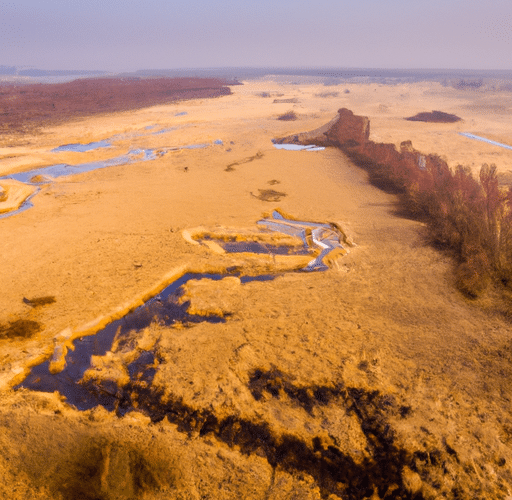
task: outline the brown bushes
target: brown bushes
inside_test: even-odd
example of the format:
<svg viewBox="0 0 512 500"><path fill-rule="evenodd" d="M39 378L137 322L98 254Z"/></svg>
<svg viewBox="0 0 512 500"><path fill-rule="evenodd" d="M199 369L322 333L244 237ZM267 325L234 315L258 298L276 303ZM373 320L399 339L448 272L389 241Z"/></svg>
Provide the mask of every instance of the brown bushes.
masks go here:
<svg viewBox="0 0 512 500"><path fill-rule="evenodd" d="M492 281L505 284L512 283L512 194L510 190L504 192L499 188L496 167L485 164L481 169L479 179L474 178L469 168L459 165L453 172L437 154L424 156L413 150L409 143L403 143L399 153L392 144L380 144L369 141L362 147L346 151L353 161L368 170L371 182L381 188L399 195L400 210L405 215L422 220L426 223L431 243L452 253L457 263L455 274L457 287L468 297L476 297L483 292Z"/></svg>
<svg viewBox="0 0 512 500"><path fill-rule="evenodd" d="M4 134L18 133L34 129L52 123L57 123L77 117L136 109L186 99L218 97L232 93L228 86L235 83L215 78L86 78L64 83L50 84L2 84L0 95L0 131Z"/></svg>
<svg viewBox="0 0 512 500"><path fill-rule="evenodd" d="M40 331L42 330L42 325L35 321L23 319L19 319L9 323L6 325L0 325L0 339L25 338L29 338Z"/></svg>
<svg viewBox="0 0 512 500"><path fill-rule="evenodd" d="M439 123L450 123L457 122L461 120L461 118L453 114L446 113L441 111L433 111L431 112L422 112L410 117L405 118L405 120L412 121L417 121Z"/></svg>
<svg viewBox="0 0 512 500"><path fill-rule="evenodd" d="M401 214L421 220L426 224L431 243L450 252L456 260L456 282L460 290L468 296L477 297L491 282L499 283L512 287L512 190L502 190L498 185L496 166L483 165L478 179L473 178L470 168L459 166L452 171L446 162L436 154L424 155L414 149L410 141L402 142L398 151L393 144L377 143L369 140L370 124L368 117L354 115L352 111L342 107L338 112L338 117L324 127L312 132L285 138L278 142L309 143L314 142L338 147L356 164L368 171L370 182L381 189L398 195ZM435 111L427 118L451 120L458 117Z"/></svg>
<svg viewBox="0 0 512 500"><path fill-rule="evenodd" d="M277 118L278 120L287 121L293 121L298 119L298 115L293 111L289 111L281 115Z"/></svg>

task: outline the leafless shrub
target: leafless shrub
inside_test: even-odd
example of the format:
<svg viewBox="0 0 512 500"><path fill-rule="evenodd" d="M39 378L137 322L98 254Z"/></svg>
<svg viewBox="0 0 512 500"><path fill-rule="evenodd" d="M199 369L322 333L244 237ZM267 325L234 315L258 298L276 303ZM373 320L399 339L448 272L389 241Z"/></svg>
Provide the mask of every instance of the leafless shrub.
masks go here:
<svg viewBox="0 0 512 500"><path fill-rule="evenodd" d="M293 111L289 111L281 115L277 118L278 120L287 121L293 121L298 119L298 115Z"/></svg>

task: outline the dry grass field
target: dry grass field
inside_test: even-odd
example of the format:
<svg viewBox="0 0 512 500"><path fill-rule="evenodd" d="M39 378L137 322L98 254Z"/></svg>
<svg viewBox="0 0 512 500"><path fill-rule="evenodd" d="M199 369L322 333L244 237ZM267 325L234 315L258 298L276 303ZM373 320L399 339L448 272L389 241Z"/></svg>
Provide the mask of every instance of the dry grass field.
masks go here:
<svg viewBox="0 0 512 500"><path fill-rule="evenodd" d="M461 163L478 171L482 163L496 164L503 185L512 175L512 151L459 135L463 131L512 145L512 93L445 87L437 83L320 85L286 83L282 79L247 81L230 89L233 94L89 116L18 136L0 149L0 177L53 164L75 165L114 158L138 148L162 152L154 158L57 178L41 185L28 210L0 219L0 478L2 496L14 499L365 499L512 499L512 325L492 287L475 301L465 297L455 288L452 259L426 243L425 224L396 215L396 197L369 184L367 175L335 147L317 151L278 151L271 139L318 128L333 119L343 106L371 119L370 140L398 145L407 139L422 153L439 153L452 168ZM223 316L224 322L161 319L125 327L104 355L93 356L79 388L89 388L115 408L98 405L80 412L57 393L16 389L33 368L52 357L57 372L74 338L86 337L185 273L235 273L245 276L276 274L274 280L242 282L236 275L219 281L191 279L174 305L194 314ZM186 240L182 231L203 227L206 233L257 234L257 222L277 208L302 221L333 223L354 245L322 272L294 272L296 261L289 256L221 253ZM86 152L51 152L58 145L109 140L111 146ZM408 121L403 118L435 110L461 117L454 123ZM293 112L294 120L277 119Z"/></svg>

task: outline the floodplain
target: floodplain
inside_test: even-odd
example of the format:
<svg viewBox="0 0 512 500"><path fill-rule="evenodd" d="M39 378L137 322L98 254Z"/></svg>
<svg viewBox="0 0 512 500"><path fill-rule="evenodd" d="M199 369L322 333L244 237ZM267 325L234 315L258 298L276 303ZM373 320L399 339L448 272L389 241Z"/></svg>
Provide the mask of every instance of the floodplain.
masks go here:
<svg viewBox="0 0 512 500"><path fill-rule="evenodd" d="M0 153L1 208L20 186L33 185L15 177L36 169L40 176L48 166L98 164L137 151L157 152L70 175L48 175L30 195L31 208L16 213L10 207L0 221L0 366L0 475L5 498L86 499L250 498L259 499L510 498L512 494L512 323L492 287L476 299L466 297L455 287L453 258L428 243L423 222L399 215L396 196L373 187L367 174L338 149L277 150L272 140L323 127L344 107L371 120L370 140L397 145L408 140L423 154L437 153L453 168L462 163L477 173L483 163L496 165L501 185L511 184L512 151L462 134L470 134L512 146L512 92L481 87L460 88L431 81L388 84L313 81L271 76L244 81L222 95L82 116L3 137ZM46 364L44 376L64 374L71 365L76 342L85 342L114 321L120 321L108 344L93 352L73 384L96 395L96 402L81 407L58 392L37 389L37 367ZM283 245L298 249L320 237L322 224L334 249L336 238L342 250L325 253L325 269L304 270L317 254L272 251ZM258 225L278 213L293 229L301 223L319 224L291 234ZM409 121L404 118L436 110L462 118L448 123ZM160 291L185 276L187 280L169 303ZM84 150L54 150L61 145L102 143L110 146ZM229 252L229 244L247 243L246 251ZM165 319L169 308L179 312L176 320ZM136 311L150 300L149 313ZM278 119L293 112L294 120ZM121 319L132 313L130 325Z"/></svg>

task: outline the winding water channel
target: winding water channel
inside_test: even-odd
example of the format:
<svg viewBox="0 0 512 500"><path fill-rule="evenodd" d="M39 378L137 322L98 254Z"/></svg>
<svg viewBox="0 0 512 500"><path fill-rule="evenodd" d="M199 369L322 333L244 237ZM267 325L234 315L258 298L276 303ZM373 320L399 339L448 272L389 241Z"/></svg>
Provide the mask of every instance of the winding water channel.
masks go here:
<svg viewBox="0 0 512 500"><path fill-rule="evenodd" d="M170 152L185 149L203 149L212 145L209 143L200 143L200 144L166 147L155 149L134 149L123 155L108 159L71 165L63 163L38 168L31 170L7 175L0 177L0 184L2 180L16 180L30 185L37 186L50 182L56 178L84 173L102 168L125 165L141 162L151 161L161 157ZM107 141L100 141L100 142L85 144L72 144L60 146L51 151L69 151L84 152L99 148L107 147L111 144ZM16 215L24 211L33 206L31 199L38 193L38 189L28 197L18 209L1 214L0 219ZM155 132L160 133L167 132L168 130Z"/></svg>
<svg viewBox="0 0 512 500"><path fill-rule="evenodd" d="M92 365L92 356L105 357L113 348L117 349L132 332L140 332L155 322L168 326L178 323L186 326L205 321L214 323L225 322L230 316L200 315L188 313L190 301L182 301L183 287L188 281L206 279L218 281L231 276L239 277L241 285L253 281L266 281L275 279L279 274L241 275L235 265L232 273L227 272L215 274L185 273L143 304L119 319L112 321L93 335L78 338L73 341L73 348L69 350L60 345L56 345L53 356L33 368L25 380L16 387L45 392L57 391L66 397L68 403L80 410L86 410L102 404L109 412L114 410L122 414L132 408L129 403L121 401L121 391L117 380L93 380L83 376ZM342 236L333 224L293 220L285 217L275 210L271 217L260 220L258 224L263 231L275 231L300 238L303 243L302 247L272 244L255 241L245 241L223 242L226 252L240 252L294 255L312 254L313 258L300 271L307 272L328 270L325 259L332 251L345 251L341 242ZM159 361L155 359L155 352L143 351L125 367L132 383L143 381L146 387L150 387ZM55 363L63 358L64 362L55 370Z"/></svg>

